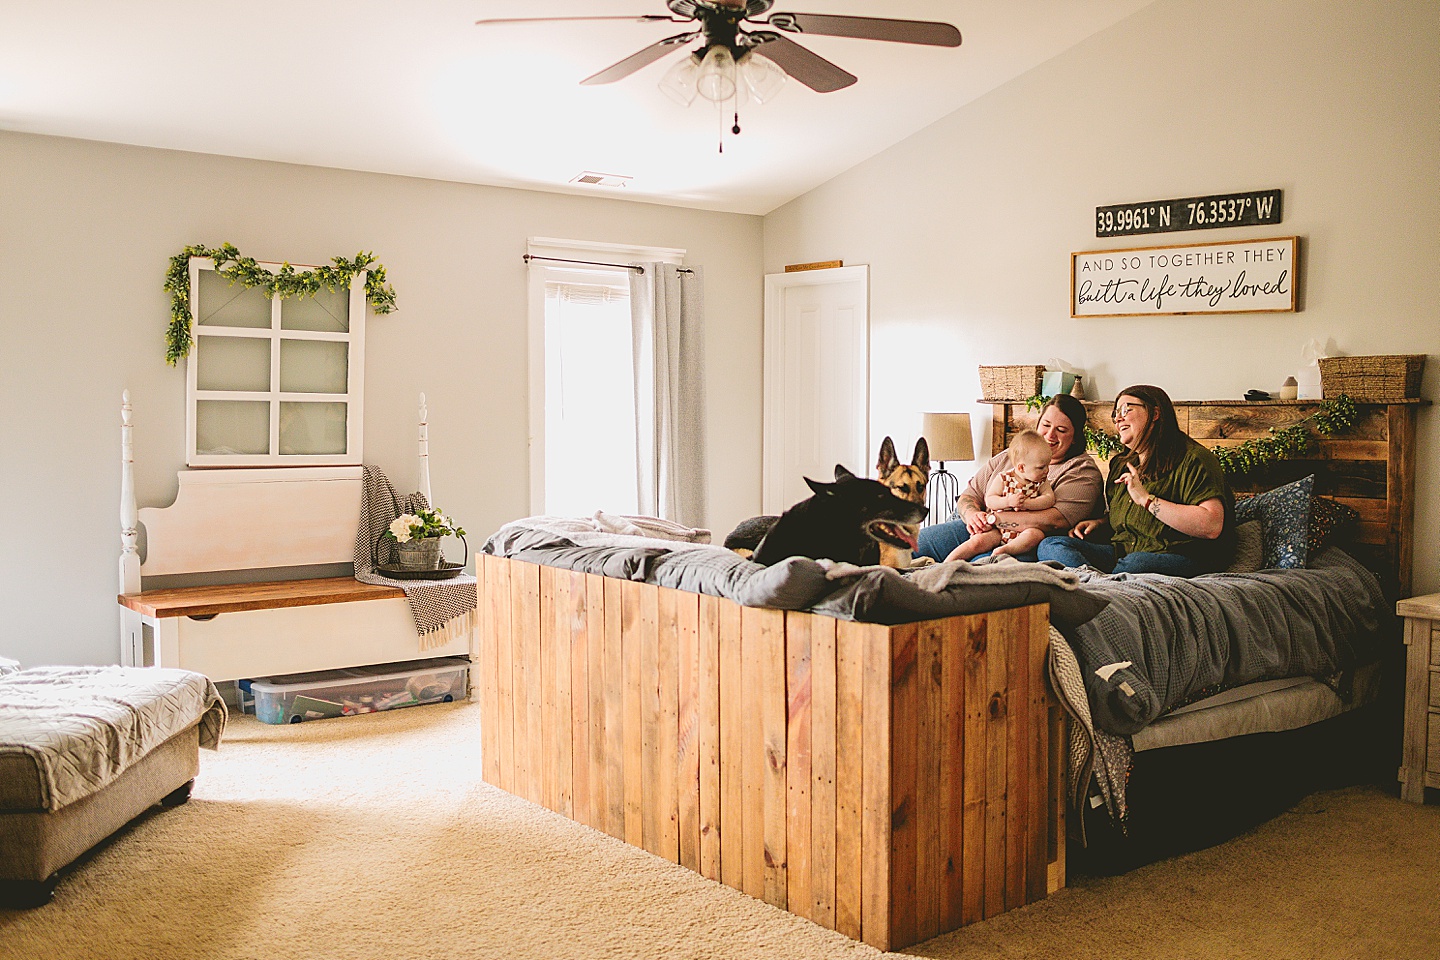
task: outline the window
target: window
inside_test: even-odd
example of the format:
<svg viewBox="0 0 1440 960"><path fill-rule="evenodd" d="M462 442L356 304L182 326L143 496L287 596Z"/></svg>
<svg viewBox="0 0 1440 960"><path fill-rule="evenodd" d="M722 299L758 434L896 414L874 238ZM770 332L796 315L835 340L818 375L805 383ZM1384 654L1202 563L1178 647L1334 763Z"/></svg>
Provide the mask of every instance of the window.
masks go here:
<svg viewBox="0 0 1440 960"><path fill-rule="evenodd" d="M314 297L271 299L263 290L229 283L207 258L191 260L191 307L196 341L187 365L187 465L361 464L365 273L356 274L349 290L322 291Z"/></svg>
<svg viewBox="0 0 1440 960"><path fill-rule="evenodd" d="M548 269L545 284L545 513L567 516L590 516L598 509L617 514L637 513L635 415L629 288L625 272L596 270L588 274Z"/></svg>
<svg viewBox="0 0 1440 960"><path fill-rule="evenodd" d="M618 246L580 241L533 239L528 242L530 265L530 359L531 513L564 516L591 516L598 510L613 514L638 513L635 390L628 264L643 261L683 262L684 250Z"/></svg>

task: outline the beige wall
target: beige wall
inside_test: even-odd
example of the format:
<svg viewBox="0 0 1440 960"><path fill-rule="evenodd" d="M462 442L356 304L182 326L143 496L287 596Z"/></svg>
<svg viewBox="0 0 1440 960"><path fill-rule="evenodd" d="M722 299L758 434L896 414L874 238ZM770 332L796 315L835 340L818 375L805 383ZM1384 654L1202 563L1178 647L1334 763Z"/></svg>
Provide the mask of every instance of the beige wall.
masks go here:
<svg viewBox="0 0 1440 960"><path fill-rule="evenodd" d="M988 408L979 406L977 365L1065 360L1087 372L1091 398L1108 398L1131 382L1155 382L1184 399L1237 398L1250 388L1273 389L1296 370L1302 345L1312 337L1332 340L1337 353L1429 353L1424 394L1440 400L1440 14L1434 0L1358 4L1275 0L1162 0L773 213L765 220L765 266L772 273L787 263L833 259L872 266L872 436L892 434L904 450L914 440L923 410L968 409L988 427ZM1071 251L1283 235L1301 236L1301 311L1295 314L1069 320L1068 258ZM1096 205L1278 187L1284 190L1284 224L1098 241L1091 223ZM1420 412L1415 590L1440 588L1440 474L1440 432L1433 406ZM977 425L977 438L988 450L988 434Z"/></svg>
<svg viewBox="0 0 1440 960"><path fill-rule="evenodd" d="M403 489L415 488L415 410L421 390L429 399L433 489L437 502L472 531L472 548L501 523L528 513L525 239L540 236L683 248L706 269L707 390L718 402L707 422L711 523L725 529L758 507L761 219L654 205L418 180L0 132L0 329L5 357L0 372L0 497L10 521L0 559L0 591L6 612L0 654L26 663L104 663L117 661L116 565L118 556L119 405L122 388L130 388L134 408L137 497L143 507L172 501L184 443L184 369L163 364L168 299L162 288L168 258L189 244L232 242L250 257L313 263L370 249L386 267L400 310L369 322L364 453Z"/></svg>
<svg viewBox="0 0 1440 960"><path fill-rule="evenodd" d="M1239 397L1248 387L1272 388L1294 370L1307 338L1329 338L1345 353L1430 353L1425 395L1440 398L1440 95L1440 5L1424 0L1359 5L1275 0L1163 0L763 219L650 205L282 165L0 132L0 452L0 500L9 508L8 548L0 553L0 597L8 614L0 652L28 663L113 663L118 655L114 586L118 546L118 398L129 386L135 406L138 499L144 505L169 503L183 459L184 372L162 363L167 301L161 286L167 259L186 244L231 241L253 257L315 262L364 249L376 252L399 293L399 312L370 322L365 452L403 487L413 485L413 411L419 391L429 394L435 498L478 536L527 511L524 238L546 236L685 248L707 271L710 523L719 533L759 509L761 274L794 262L837 258L871 265L873 342L872 433L911 448L924 410L971 409L982 419L976 364L1066 360L1088 372L1093 398L1135 381L1157 381L1179 398ZM1274 187L1286 192L1283 226L1165 235L1153 243L1297 234L1302 238L1302 311L1293 315L1068 320L1068 254L1101 246L1090 223L1096 204ZM1421 411L1416 591L1440 588L1436 413Z"/></svg>

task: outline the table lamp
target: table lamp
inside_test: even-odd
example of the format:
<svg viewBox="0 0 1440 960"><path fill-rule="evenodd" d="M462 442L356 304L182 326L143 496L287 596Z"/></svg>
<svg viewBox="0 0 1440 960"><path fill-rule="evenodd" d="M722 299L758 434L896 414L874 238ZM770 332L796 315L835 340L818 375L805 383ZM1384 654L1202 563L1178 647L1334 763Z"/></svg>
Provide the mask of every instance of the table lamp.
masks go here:
<svg viewBox="0 0 1440 960"><path fill-rule="evenodd" d="M925 526L942 522L950 517L960 490L958 478L945 469L945 461L974 460L974 453L969 413L923 413L923 434L926 440L931 461L940 463L938 471L932 472L929 479L927 503L929 511Z"/></svg>

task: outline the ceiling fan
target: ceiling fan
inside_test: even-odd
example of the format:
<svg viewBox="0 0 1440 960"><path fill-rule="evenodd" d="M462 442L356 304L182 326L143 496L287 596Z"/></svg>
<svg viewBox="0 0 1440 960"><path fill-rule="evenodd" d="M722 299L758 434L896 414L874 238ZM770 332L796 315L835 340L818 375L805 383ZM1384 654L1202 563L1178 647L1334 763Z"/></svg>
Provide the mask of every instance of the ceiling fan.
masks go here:
<svg viewBox="0 0 1440 960"><path fill-rule="evenodd" d="M525 22L610 21L693 23L696 28L656 42L581 81L585 85L611 84L699 40L701 44L683 61L675 65L661 83L661 89L687 105L697 94L716 102L727 100L743 88L760 103L772 96L787 75L820 93L832 92L856 83L856 76L792 40L784 34L831 36L950 47L961 45L961 32L949 23L858 16L804 13L768 13L775 0L666 0L670 14L489 19L477 21L478 25Z"/></svg>

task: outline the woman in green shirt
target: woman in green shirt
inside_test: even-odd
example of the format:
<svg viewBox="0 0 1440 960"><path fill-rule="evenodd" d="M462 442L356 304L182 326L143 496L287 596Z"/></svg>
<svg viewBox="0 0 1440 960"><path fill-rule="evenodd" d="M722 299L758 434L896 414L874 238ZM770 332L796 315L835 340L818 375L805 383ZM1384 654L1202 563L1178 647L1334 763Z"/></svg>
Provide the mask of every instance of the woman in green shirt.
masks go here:
<svg viewBox="0 0 1440 960"><path fill-rule="evenodd" d="M1215 455L1180 430L1171 399L1160 387L1139 384L1120 392L1113 412L1119 439L1126 450L1111 460L1107 482L1107 518L1078 522L1068 536L1048 537L1038 547L1039 560L1055 560L1070 568L1088 564L1105 572L1156 573L1185 577L1225 569L1234 557L1234 496Z"/></svg>

